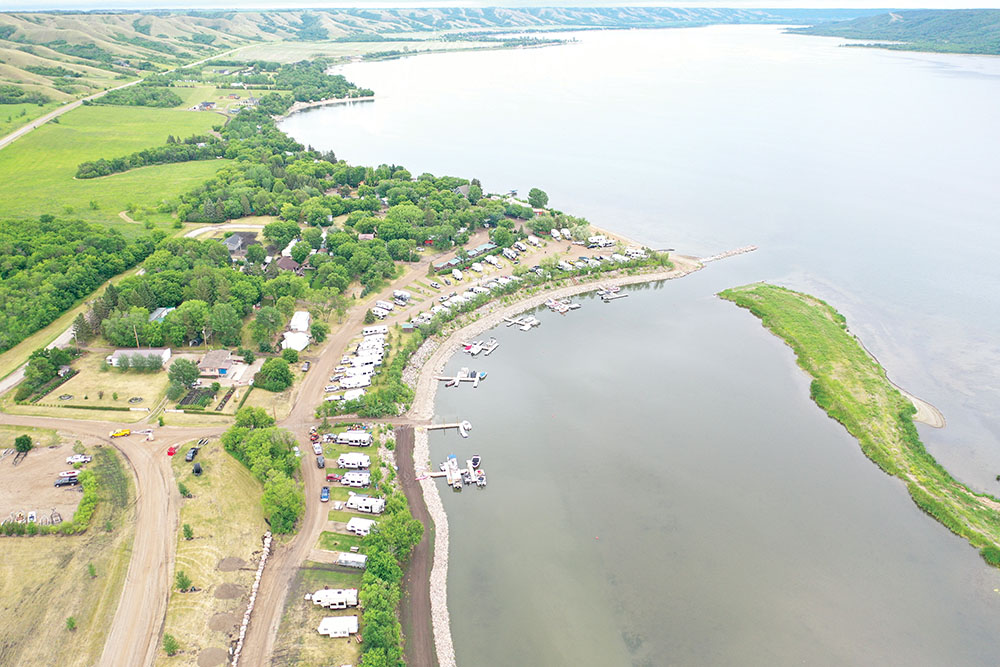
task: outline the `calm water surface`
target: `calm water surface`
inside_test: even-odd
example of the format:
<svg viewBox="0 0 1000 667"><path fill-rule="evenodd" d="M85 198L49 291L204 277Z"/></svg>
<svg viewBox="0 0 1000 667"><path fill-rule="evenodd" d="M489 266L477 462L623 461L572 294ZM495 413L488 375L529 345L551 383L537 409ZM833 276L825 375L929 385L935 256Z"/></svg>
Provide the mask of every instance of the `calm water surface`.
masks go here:
<svg viewBox="0 0 1000 667"><path fill-rule="evenodd" d="M900 384L941 408L949 422L945 430L920 429L929 448L958 478L996 494L1000 462L1000 266L998 259L1000 59L840 48L838 40L789 36L772 27L728 26L702 29L575 34L581 43L552 49L439 55L345 67L347 77L377 91L376 103L308 111L282 124L294 137L356 163L401 163L412 171L478 176L488 190L544 188L553 204L656 247L703 255L754 242L761 250L609 305L592 301L565 318L544 314L545 325L529 334L501 329L502 348L478 365L492 372L481 388L441 392L439 416L468 418L477 426L471 440L435 435L433 455L483 453L491 482L487 491L444 496L453 529L449 595L458 658L464 665L557 664L996 664L1000 577L983 566L973 550L915 509L901 485L878 472L848 436L808 401L808 384L787 350L749 315L711 296L722 287L766 279L817 294L836 306Z"/></svg>

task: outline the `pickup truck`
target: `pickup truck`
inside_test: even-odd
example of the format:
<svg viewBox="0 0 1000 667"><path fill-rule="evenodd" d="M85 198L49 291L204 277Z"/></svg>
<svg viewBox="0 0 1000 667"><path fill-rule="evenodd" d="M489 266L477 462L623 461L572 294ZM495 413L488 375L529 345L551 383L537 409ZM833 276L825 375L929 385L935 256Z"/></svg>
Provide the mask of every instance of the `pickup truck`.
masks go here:
<svg viewBox="0 0 1000 667"><path fill-rule="evenodd" d="M131 429L122 429L120 430L110 432L109 436L110 438L125 437L131 434Z"/></svg>

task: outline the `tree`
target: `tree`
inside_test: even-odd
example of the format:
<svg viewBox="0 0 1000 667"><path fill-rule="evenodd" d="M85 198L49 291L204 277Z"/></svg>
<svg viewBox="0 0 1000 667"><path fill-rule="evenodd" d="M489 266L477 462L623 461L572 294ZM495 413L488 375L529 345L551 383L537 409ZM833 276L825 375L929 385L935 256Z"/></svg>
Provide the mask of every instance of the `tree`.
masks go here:
<svg viewBox="0 0 1000 667"><path fill-rule="evenodd" d="M162 644L165 652L168 656L174 656L180 649L180 643L170 634L166 632L163 636L163 640Z"/></svg>
<svg viewBox="0 0 1000 667"><path fill-rule="evenodd" d="M310 227L302 232L302 236L303 242L307 243L310 248L318 250L322 244L322 232L317 227Z"/></svg>
<svg viewBox="0 0 1000 667"><path fill-rule="evenodd" d="M302 264L310 254L311 250L310 244L304 241L300 241L294 245L291 251L291 256L297 263Z"/></svg>
<svg viewBox="0 0 1000 667"><path fill-rule="evenodd" d="M263 246L255 243L248 247L245 256L246 261L253 264L261 264L264 260L266 256L266 253Z"/></svg>
<svg viewBox="0 0 1000 667"><path fill-rule="evenodd" d="M92 337L93 333L88 320L82 312L75 319L73 325L73 333L75 338L79 341L87 342Z"/></svg>
<svg viewBox="0 0 1000 667"><path fill-rule="evenodd" d="M254 339L257 343L271 342L274 336L281 328L284 322L283 316L279 310L272 306L264 306L258 312L251 327L251 332Z"/></svg>
<svg viewBox="0 0 1000 667"><path fill-rule="evenodd" d="M66 618L66 626L67 630L71 631L75 631L77 627L76 619L72 616Z"/></svg>
<svg viewBox="0 0 1000 667"><path fill-rule="evenodd" d="M481 186L473 182L469 187L468 195L468 199L470 203L475 204L481 199L482 199L483 193Z"/></svg>
<svg viewBox="0 0 1000 667"><path fill-rule="evenodd" d="M291 348L287 348L282 350L281 357L290 364L299 362L299 355L297 351Z"/></svg>
<svg viewBox="0 0 1000 667"><path fill-rule="evenodd" d="M189 541L193 539L194 535L193 534L193 530L190 524L184 524L182 530L184 539Z"/></svg>
<svg viewBox="0 0 1000 667"><path fill-rule="evenodd" d="M268 428L274 426L274 419L268 414L264 408L246 406L239 409L235 416L235 426L239 428L258 429Z"/></svg>
<svg viewBox="0 0 1000 667"><path fill-rule="evenodd" d="M210 313L208 327L223 345L234 345L239 343L242 324L240 317L235 308L230 303L216 303L212 308Z"/></svg>
<svg viewBox="0 0 1000 667"><path fill-rule="evenodd" d="M175 579L175 584L178 590L185 592L192 587L192 580L187 576L183 570L179 570L176 574Z"/></svg>
<svg viewBox="0 0 1000 667"><path fill-rule="evenodd" d="M510 247L515 241L515 236L511 231L503 227L497 227L490 233L491 240L498 246L503 248Z"/></svg>
<svg viewBox="0 0 1000 667"><path fill-rule="evenodd" d="M17 452L25 453L31 450L33 446L32 440L30 436L25 434L18 436L15 440L15 448Z"/></svg>
<svg viewBox="0 0 1000 667"><path fill-rule="evenodd" d="M182 482L178 482L178 490L181 496L187 498L191 497L191 494L188 488Z"/></svg>
<svg viewBox="0 0 1000 667"><path fill-rule="evenodd" d="M290 295L285 295L276 300L275 307L286 317L291 317L295 310L295 298Z"/></svg>
<svg viewBox="0 0 1000 667"><path fill-rule="evenodd" d="M297 237L299 233L299 227L297 223L292 221L276 221L265 225L262 233L265 239L271 241L276 248L281 249L285 248L291 240Z"/></svg>
<svg viewBox="0 0 1000 667"><path fill-rule="evenodd" d="M276 470L271 470L265 483L262 498L262 506L265 517L269 520L272 532L277 533L290 533L294 531L296 522L303 512L305 507L304 493L300 485L286 475Z"/></svg>
<svg viewBox="0 0 1000 667"><path fill-rule="evenodd" d="M310 330L311 336L314 341L320 343L324 341L329 332L329 327L325 322L317 321L312 323Z"/></svg>
<svg viewBox="0 0 1000 667"><path fill-rule="evenodd" d="M548 202L548 195L540 189L536 188L532 188L529 192L528 197L528 202L531 207L536 208L544 208Z"/></svg>
<svg viewBox="0 0 1000 667"><path fill-rule="evenodd" d="M254 377L254 386L273 392L277 392L282 391L291 385L293 381L292 374L287 361L281 358L272 358L266 360Z"/></svg>
<svg viewBox="0 0 1000 667"><path fill-rule="evenodd" d="M184 388L190 387L199 376L200 374L197 364L193 361L186 359L180 358L175 360L168 370L168 376L171 382L178 384Z"/></svg>
<svg viewBox="0 0 1000 667"><path fill-rule="evenodd" d="M375 322L375 316L371 309L366 311L364 318L364 324L371 324Z"/></svg>

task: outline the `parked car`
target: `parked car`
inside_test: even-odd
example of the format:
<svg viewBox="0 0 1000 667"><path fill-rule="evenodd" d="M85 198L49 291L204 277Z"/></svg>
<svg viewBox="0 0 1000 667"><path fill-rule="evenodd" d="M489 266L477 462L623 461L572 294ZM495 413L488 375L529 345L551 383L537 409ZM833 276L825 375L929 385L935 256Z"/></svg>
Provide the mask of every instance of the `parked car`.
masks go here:
<svg viewBox="0 0 1000 667"><path fill-rule="evenodd" d="M56 480L54 484L55 487L72 486L79 484L79 479L76 477L64 477Z"/></svg>
<svg viewBox="0 0 1000 667"><path fill-rule="evenodd" d="M436 289L440 289L441 285L437 282L432 280L429 284L432 288Z"/></svg>
<svg viewBox="0 0 1000 667"><path fill-rule="evenodd" d="M303 373L308 371L310 368L311 364L309 361L305 361L302 365L301 369Z"/></svg>
<svg viewBox="0 0 1000 667"><path fill-rule="evenodd" d="M194 475L199 476L202 474L202 468L201 464L196 462L193 466L193 470L192 471Z"/></svg>
<svg viewBox="0 0 1000 667"><path fill-rule="evenodd" d="M198 452L198 449L195 447L191 447L188 451L185 456L185 461L190 463L194 459Z"/></svg>
<svg viewBox="0 0 1000 667"><path fill-rule="evenodd" d="M443 280L445 284L450 286L452 284L451 281L447 278L443 278Z"/></svg>
<svg viewBox="0 0 1000 667"><path fill-rule="evenodd" d="M173 456L176 454L177 448L176 446L172 446L168 448L167 453L168 456Z"/></svg>
<svg viewBox="0 0 1000 667"><path fill-rule="evenodd" d="M328 473L326 476L326 481L331 482L340 482L343 478L342 474L334 473Z"/></svg>
<svg viewBox="0 0 1000 667"><path fill-rule="evenodd" d="M319 443L314 443L313 445L313 449L314 453L318 456L322 455L323 451L322 447Z"/></svg>
<svg viewBox="0 0 1000 667"><path fill-rule="evenodd" d="M316 460L317 466L317 467L321 469L325 468L325 458L322 456L318 456Z"/></svg>
<svg viewBox="0 0 1000 667"><path fill-rule="evenodd" d="M330 489L328 486L324 486L321 490L320 498L321 502L328 502L330 497Z"/></svg>
<svg viewBox="0 0 1000 667"><path fill-rule="evenodd" d="M92 457L88 455L76 454L66 458L66 464L72 464L81 463L83 464L91 462Z"/></svg>

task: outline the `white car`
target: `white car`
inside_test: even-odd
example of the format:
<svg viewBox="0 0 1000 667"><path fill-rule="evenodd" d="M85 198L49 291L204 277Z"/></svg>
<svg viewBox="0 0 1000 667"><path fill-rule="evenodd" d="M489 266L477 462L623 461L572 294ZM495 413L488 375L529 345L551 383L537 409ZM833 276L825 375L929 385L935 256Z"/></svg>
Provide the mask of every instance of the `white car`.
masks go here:
<svg viewBox="0 0 1000 667"><path fill-rule="evenodd" d="M432 288L437 289L441 289L441 285L437 282L432 280L429 284Z"/></svg>
<svg viewBox="0 0 1000 667"><path fill-rule="evenodd" d="M323 454L323 450L320 444L314 442L313 447L314 454L318 456Z"/></svg>
<svg viewBox="0 0 1000 667"><path fill-rule="evenodd" d="M91 456L79 454L75 454L66 458L66 463L69 464L83 463L87 463L91 462L92 458Z"/></svg>

